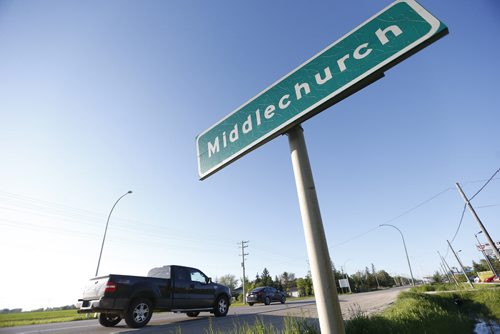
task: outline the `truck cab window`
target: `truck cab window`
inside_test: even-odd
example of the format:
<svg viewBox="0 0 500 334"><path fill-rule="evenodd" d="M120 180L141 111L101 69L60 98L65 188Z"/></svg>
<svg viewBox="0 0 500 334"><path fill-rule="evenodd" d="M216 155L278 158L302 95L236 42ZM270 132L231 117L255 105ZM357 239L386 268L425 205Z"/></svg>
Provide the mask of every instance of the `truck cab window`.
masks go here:
<svg viewBox="0 0 500 334"><path fill-rule="evenodd" d="M198 271L192 271L191 274L191 281L196 282L203 283L201 284L206 284L207 281L205 275Z"/></svg>

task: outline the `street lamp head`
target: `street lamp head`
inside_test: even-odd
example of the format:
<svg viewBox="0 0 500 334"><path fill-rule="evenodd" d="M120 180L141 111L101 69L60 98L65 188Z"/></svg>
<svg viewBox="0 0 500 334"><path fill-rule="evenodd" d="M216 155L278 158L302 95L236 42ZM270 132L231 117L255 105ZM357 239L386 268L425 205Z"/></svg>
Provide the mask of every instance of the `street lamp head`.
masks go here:
<svg viewBox="0 0 500 334"><path fill-rule="evenodd" d="M131 194L133 192L130 190L126 193Z"/></svg>

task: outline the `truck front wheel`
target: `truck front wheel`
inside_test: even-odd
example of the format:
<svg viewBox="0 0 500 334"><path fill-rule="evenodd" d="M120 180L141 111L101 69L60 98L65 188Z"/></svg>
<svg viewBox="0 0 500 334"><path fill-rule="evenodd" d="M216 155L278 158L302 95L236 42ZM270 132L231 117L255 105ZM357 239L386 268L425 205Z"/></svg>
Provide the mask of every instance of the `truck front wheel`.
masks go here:
<svg viewBox="0 0 500 334"><path fill-rule="evenodd" d="M229 308L229 304L228 299L226 296L222 295L217 298L215 303L214 310L214 315L217 317L222 317L227 315Z"/></svg>
<svg viewBox="0 0 500 334"><path fill-rule="evenodd" d="M118 315L114 314L100 313L99 318L99 322L102 326L107 327L112 327L116 325L121 321L121 317Z"/></svg>
<svg viewBox="0 0 500 334"><path fill-rule="evenodd" d="M125 320L128 326L134 328L140 328L145 326L150 320L153 312L152 307L152 302L145 298L139 298L134 300L130 303L129 307L125 313Z"/></svg>

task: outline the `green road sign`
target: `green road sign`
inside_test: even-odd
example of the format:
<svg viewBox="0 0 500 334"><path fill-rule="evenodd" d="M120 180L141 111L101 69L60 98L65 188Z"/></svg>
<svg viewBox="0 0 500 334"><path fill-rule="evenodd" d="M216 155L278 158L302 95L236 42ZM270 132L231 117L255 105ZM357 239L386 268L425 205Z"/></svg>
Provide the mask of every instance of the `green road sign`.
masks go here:
<svg viewBox="0 0 500 334"><path fill-rule="evenodd" d="M395 2L341 38L238 108L223 119L196 137L199 178L203 179L240 157L369 84L383 76L383 72L397 63L448 33L447 27L413 0L405 0Z"/></svg>

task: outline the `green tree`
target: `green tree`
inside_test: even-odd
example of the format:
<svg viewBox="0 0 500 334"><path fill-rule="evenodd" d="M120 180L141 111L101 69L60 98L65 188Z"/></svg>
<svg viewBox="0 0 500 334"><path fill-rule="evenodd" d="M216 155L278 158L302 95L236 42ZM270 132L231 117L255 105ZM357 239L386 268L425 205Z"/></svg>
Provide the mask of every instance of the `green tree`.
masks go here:
<svg viewBox="0 0 500 334"><path fill-rule="evenodd" d="M245 277L245 293L249 292L254 286L252 281L247 277ZM240 280L240 282L243 282L243 277L241 277Z"/></svg>
<svg viewBox="0 0 500 334"><path fill-rule="evenodd" d="M433 274L432 278L432 282L435 283L440 283L444 281L443 278L443 276L437 271Z"/></svg>
<svg viewBox="0 0 500 334"><path fill-rule="evenodd" d="M217 282L230 288L231 291L233 291L236 289L237 285L237 280L235 275L228 274L221 277L216 280Z"/></svg>
<svg viewBox="0 0 500 334"><path fill-rule="evenodd" d="M289 273L285 271L280 277L280 282L283 289L283 291L287 292L288 293L290 287L290 283L291 279L290 280L290 275Z"/></svg>
<svg viewBox="0 0 500 334"><path fill-rule="evenodd" d="M274 280L273 283L273 287L275 287L275 288L280 290L284 290L283 286L279 277L276 275Z"/></svg>
<svg viewBox="0 0 500 334"><path fill-rule="evenodd" d="M376 273L376 274L380 284L383 287L390 287L394 285L394 280L386 271L382 270L381 270Z"/></svg>
<svg viewBox="0 0 500 334"><path fill-rule="evenodd" d="M312 280L311 275L312 274L308 273L305 278L298 278L296 281L297 288L300 296L310 296L314 294Z"/></svg>
<svg viewBox="0 0 500 334"><path fill-rule="evenodd" d="M296 281L298 292L299 296L301 297L306 296L306 287L305 280L302 278L298 278Z"/></svg>
<svg viewBox="0 0 500 334"><path fill-rule="evenodd" d="M256 277L253 283L253 287L257 287L264 286L264 283L263 285L262 280L258 273L257 272Z"/></svg>
<svg viewBox="0 0 500 334"><path fill-rule="evenodd" d="M273 286L273 280L269 273L268 269L266 268L264 268L262 274L261 273L261 278L262 286Z"/></svg>

